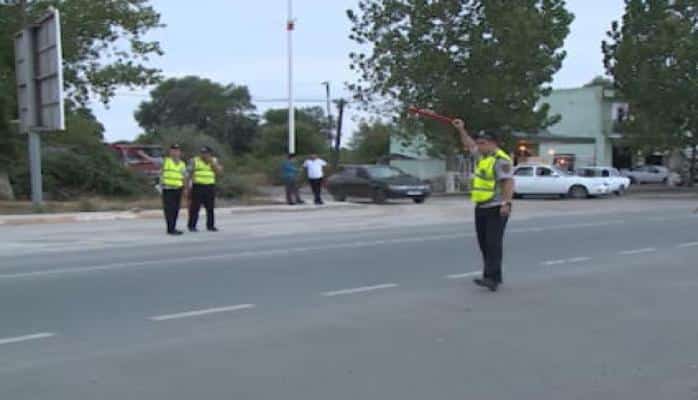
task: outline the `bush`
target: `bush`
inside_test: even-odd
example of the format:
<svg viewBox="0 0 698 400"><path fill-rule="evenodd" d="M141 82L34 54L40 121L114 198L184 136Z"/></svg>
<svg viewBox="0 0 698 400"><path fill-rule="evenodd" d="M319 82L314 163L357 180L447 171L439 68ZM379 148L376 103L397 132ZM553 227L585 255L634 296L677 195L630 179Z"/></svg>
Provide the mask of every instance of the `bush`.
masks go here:
<svg viewBox="0 0 698 400"><path fill-rule="evenodd" d="M78 150L67 148L54 148L46 149L43 153L43 189L52 199L59 200L73 199L84 194L95 194L107 196L134 196L153 191L148 179L135 174L123 167L115 158L109 150L103 147L97 147ZM21 197L28 197L31 193L29 169L26 160L20 160L12 172L13 187L17 195Z"/></svg>
<svg viewBox="0 0 698 400"><path fill-rule="evenodd" d="M252 196L257 193L257 189L259 176L249 175L238 175L226 174L217 184L217 195L222 198L238 198Z"/></svg>

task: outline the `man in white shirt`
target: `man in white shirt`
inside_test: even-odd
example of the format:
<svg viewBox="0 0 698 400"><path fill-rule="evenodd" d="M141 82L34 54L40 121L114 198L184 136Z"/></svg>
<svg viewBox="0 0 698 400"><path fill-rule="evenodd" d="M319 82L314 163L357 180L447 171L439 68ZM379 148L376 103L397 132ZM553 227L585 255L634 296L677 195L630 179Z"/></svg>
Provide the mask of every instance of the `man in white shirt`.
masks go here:
<svg viewBox="0 0 698 400"><path fill-rule="evenodd" d="M322 183L324 176L324 168L327 164L327 162L319 158L316 154L312 154L309 159L304 162L303 167L306 169L308 178L315 198L315 204L318 205L324 204L321 195L322 187Z"/></svg>

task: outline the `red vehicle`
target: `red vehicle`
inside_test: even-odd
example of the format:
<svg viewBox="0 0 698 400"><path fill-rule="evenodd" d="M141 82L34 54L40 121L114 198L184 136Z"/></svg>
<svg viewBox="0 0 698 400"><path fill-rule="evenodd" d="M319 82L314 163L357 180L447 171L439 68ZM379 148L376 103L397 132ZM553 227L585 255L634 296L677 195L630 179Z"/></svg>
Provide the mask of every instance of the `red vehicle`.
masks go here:
<svg viewBox="0 0 698 400"><path fill-rule="evenodd" d="M145 145L117 143L108 145L117 155L122 164L129 169L135 172L151 177L155 178L159 177L164 152L161 146L155 145Z"/></svg>

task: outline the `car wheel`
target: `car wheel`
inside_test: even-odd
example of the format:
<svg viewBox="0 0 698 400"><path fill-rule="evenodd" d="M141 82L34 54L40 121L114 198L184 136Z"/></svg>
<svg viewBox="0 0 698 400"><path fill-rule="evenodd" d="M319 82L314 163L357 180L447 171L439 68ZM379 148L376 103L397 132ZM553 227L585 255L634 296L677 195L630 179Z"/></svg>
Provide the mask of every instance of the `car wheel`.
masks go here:
<svg viewBox="0 0 698 400"><path fill-rule="evenodd" d="M664 178L661 183L665 185L668 183L668 178Z"/></svg>
<svg viewBox="0 0 698 400"><path fill-rule="evenodd" d="M419 204L423 204L425 202L425 198L423 197L419 197L417 198L413 198L414 203Z"/></svg>
<svg viewBox="0 0 698 400"><path fill-rule="evenodd" d="M579 185L575 185L570 188L568 192L568 197L572 198L573 199L583 199L587 198L589 194L587 190L584 186Z"/></svg>
<svg viewBox="0 0 698 400"><path fill-rule="evenodd" d="M385 203L387 199L387 195L384 190L380 189L375 189L372 196L373 201L377 204L383 204Z"/></svg>
<svg viewBox="0 0 698 400"><path fill-rule="evenodd" d="M341 193L336 193L338 194L333 194L333 199L338 202L345 202L347 198L347 197L345 194Z"/></svg>
<svg viewBox="0 0 698 400"><path fill-rule="evenodd" d="M630 183L633 184L638 184L637 180L633 177L628 178L630 179Z"/></svg>
<svg viewBox="0 0 698 400"><path fill-rule="evenodd" d="M617 196L621 196L625 194L625 191L626 189L624 185L621 185L617 191L615 191L615 193Z"/></svg>

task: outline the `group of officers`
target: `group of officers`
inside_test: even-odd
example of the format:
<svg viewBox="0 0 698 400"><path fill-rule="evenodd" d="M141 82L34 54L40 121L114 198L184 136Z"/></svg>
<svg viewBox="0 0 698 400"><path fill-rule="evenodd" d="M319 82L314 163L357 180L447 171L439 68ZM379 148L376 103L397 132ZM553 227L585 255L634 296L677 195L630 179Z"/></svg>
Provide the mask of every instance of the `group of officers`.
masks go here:
<svg viewBox="0 0 698 400"><path fill-rule="evenodd" d="M461 119L454 119L453 124L458 132L465 151L470 153L477 160L471 185L471 199L475 206L475 223L477 238L483 261L483 275L473 281L478 285L495 292L502 283L503 238L506 226L511 213L514 188L512 160L508 154L499 148L499 138L497 132L481 131L475 137L471 137ZM217 232L214 216L216 179L222 173L223 169L209 147L202 147L199 156L193 158L188 165L181 159L181 148L177 145L172 145L162 164L161 182L162 198L168 234L179 235L183 233L175 228L183 194L190 194L188 230L196 233L198 216L201 206L205 206L207 218L207 230ZM310 179L321 181L324 162L314 157L303 165L308 169ZM315 204L322 204L318 185ZM317 163L317 176L311 175L313 163ZM294 203L286 187L290 205ZM292 164L293 158L291 154L287 163ZM301 202L296 190L296 201Z"/></svg>
<svg viewBox="0 0 698 400"><path fill-rule="evenodd" d="M178 216L183 195L189 198L189 211L187 228L191 232L197 232L199 212L202 206L206 209L206 229L211 232L217 232L214 213L216 192L216 180L223 172L223 168L209 147L201 147L199 155L191 159L188 165L182 158L181 147L175 143L168 149L168 155L164 158L161 166L160 187L162 195L163 208L167 227L167 235L182 235L183 232L176 228Z"/></svg>

